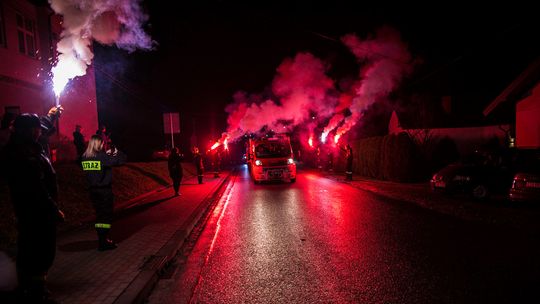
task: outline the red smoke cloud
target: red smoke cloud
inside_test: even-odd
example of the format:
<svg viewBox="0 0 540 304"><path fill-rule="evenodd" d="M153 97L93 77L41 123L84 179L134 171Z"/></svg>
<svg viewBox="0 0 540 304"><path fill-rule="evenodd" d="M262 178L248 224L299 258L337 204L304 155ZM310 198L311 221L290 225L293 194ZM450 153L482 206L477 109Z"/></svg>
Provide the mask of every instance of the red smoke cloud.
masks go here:
<svg viewBox="0 0 540 304"><path fill-rule="evenodd" d="M256 133L265 127L279 132L288 131L293 127L300 125L308 132L305 137L310 137L312 142L311 134L319 122L328 121L321 137L326 138L330 132L336 130L333 137L335 142L361 119L364 111L375 102L383 100L398 86L400 82L412 69L412 59L398 32L385 26L376 32L375 37L362 40L354 34L345 35L341 40L355 56L361 65L359 79L354 82L349 91L337 92L334 81L327 76L328 65L309 53L299 53L293 58L286 58L277 69L277 73L272 84L272 91L276 98L263 100L258 96L253 96L243 92L236 93L234 97L235 102L227 107L230 140L234 140L246 133ZM310 117L313 112L316 116Z"/></svg>
<svg viewBox="0 0 540 304"><path fill-rule="evenodd" d="M324 117L332 115L336 102L329 96L329 92L334 89L334 82L326 75L327 67L321 60L309 53L299 53L293 59L289 58L285 59L277 69L277 73L272 84L272 91L277 98L276 100L268 99L261 102L243 92L236 93L234 97L235 102L227 107L225 111L229 113L228 122L228 132L232 141L247 132L255 133L266 127L280 132L289 130L293 127L306 122L309 118L310 111Z"/></svg>

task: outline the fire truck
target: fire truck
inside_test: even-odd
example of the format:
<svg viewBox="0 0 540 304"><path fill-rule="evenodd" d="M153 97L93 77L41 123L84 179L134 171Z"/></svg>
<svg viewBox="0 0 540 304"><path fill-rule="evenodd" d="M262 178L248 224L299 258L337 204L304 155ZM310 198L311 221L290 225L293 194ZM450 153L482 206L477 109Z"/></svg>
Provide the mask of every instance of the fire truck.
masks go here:
<svg viewBox="0 0 540 304"><path fill-rule="evenodd" d="M296 166L294 159L289 136L285 134L276 134L269 137L263 137L255 139L249 139L246 154L248 167L251 176L256 184L262 181L271 181L276 180L289 181L293 184L296 180Z"/></svg>

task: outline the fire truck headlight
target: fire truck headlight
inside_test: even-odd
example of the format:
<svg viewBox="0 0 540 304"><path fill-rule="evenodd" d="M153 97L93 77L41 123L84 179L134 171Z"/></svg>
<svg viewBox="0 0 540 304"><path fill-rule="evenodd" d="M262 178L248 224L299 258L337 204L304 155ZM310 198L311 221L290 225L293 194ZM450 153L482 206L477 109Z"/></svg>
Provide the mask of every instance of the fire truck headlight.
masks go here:
<svg viewBox="0 0 540 304"><path fill-rule="evenodd" d="M256 160L255 163L256 166L262 166L262 162L260 160Z"/></svg>
<svg viewBox="0 0 540 304"><path fill-rule="evenodd" d="M290 157L287 161L288 164L294 164L294 160L291 158Z"/></svg>

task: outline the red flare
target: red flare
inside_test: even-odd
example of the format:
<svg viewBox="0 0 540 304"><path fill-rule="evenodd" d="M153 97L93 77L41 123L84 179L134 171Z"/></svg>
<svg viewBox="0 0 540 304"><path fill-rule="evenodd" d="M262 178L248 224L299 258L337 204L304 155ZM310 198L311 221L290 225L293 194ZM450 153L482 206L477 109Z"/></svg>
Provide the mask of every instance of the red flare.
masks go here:
<svg viewBox="0 0 540 304"><path fill-rule="evenodd" d="M327 135L328 137L328 132L323 132L321 136L321 141L322 143L326 143Z"/></svg>
<svg viewBox="0 0 540 304"><path fill-rule="evenodd" d="M308 140L308 143L311 148L313 148L313 135L311 135Z"/></svg>

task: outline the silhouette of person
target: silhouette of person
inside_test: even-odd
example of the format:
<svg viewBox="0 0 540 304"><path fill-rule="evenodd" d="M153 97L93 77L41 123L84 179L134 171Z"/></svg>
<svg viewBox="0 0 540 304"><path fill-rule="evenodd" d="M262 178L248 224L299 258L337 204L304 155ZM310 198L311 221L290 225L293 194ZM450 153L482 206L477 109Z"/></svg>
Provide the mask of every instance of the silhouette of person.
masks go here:
<svg viewBox="0 0 540 304"><path fill-rule="evenodd" d="M168 158L168 166L169 174L173 182L173 188L176 196L180 195L179 191L179 187L183 176L183 169L181 163L183 159L183 155L178 151L180 150L176 147L172 148L170 154Z"/></svg>
<svg viewBox="0 0 540 304"><path fill-rule="evenodd" d="M17 249L18 299L22 303L40 303L50 301L50 293L46 287L46 278L48 270L52 266L56 252L56 226L59 221L63 221L64 215L56 205L58 195L56 174L46 153L38 141L42 133L42 123L37 115L25 113L18 116L13 123L13 130L8 143L2 151L2 168L8 182L17 222L18 237L17 242Z"/></svg>
<svg viewBox="0 0 540 304"><path fill-rule="evenodd" d="M80 132L82 131L82 127L80 125L76 125L75 130L73 133L73 142L76 148L77 156L77 162L81 161L82 154L84 153L85 149L85 142L84 135Z"/></svg>
<svg viewBox="0 0 540 304"><path fill-rule="evenodd" d="M198 147L194 147L193 150L193 161L196 167L197 171L198 183L201 184L203 183L203 177L204 171L203 158L199 151Z"/></svg>

